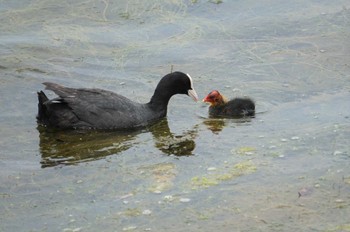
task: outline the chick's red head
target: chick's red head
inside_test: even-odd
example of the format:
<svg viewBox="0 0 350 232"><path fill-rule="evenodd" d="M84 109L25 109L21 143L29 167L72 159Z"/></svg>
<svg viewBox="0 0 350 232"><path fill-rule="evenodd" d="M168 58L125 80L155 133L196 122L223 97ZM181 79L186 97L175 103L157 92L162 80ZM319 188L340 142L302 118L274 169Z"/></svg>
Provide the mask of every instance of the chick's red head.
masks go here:
<svg viewBox="0 0 350 232"><path fill-rule="evenodd" d="M203 100L203 102L207 102L210 103L211 106L213 106L225 103L225 98L218 92L220 91L214 90L210 92Z"/></svg>

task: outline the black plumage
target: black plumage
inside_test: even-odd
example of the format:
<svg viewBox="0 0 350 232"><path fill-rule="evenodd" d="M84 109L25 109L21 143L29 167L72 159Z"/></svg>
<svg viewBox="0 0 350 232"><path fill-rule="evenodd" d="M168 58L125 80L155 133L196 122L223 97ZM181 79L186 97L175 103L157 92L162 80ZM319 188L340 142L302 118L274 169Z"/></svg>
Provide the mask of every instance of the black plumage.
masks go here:
<svg viewBox="0 0 350 232"><path fill-rule="evenodd" d="M196 102L198 98L193 86L192 80L190 76L181 72L173 72L163 77L158 84L150 101L145 104L135 102L123 96L110 91L99 89L90 89L82 88L78 89L65 87L57 84L47 82L43 83L47 89L56 93L59 97L49 100L43 91L38 92L38 112L37 119L39 123L52 127L66 129L107 129L122 130L143 127L166 116L168 103L171 97L176 94L186 94L192 97Z"/></svg>
<svg viewBox="0 0 350 232"><path fill-rule="evenodd" d="M238 118L248 116L254 116L255 114L255 103L249 98L235 98L231 100L227 101L225 97L222 95L216 90L215 90L211 92L203 99L203 102L207 102L210 103L209 111L209 115L213 117L227 117Z"/></svg>

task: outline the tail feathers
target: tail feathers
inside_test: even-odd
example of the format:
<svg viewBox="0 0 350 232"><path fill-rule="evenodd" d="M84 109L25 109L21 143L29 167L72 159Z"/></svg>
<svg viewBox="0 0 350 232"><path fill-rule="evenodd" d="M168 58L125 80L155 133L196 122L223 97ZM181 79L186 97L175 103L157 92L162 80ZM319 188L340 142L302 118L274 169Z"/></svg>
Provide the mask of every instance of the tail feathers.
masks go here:
<svg viewBox="0 0 350 232"><path fill-rule="evenodd" d="M39 91L41 92L37 92L38 96L38 111L37 120L40 122L44 122L47 117L47 109L45 105L45 101L46 102L49 100L43 91Z"/></svg>

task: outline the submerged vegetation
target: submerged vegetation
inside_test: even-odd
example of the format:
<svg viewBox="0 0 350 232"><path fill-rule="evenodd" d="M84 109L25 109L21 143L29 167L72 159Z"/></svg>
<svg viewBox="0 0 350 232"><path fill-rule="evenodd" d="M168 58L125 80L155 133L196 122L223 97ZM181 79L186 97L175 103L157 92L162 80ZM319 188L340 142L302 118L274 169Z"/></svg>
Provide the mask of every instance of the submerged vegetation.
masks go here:
<svg viewBox="0 0 350 232"><path fill-rule="evenodd" d="M256 172L257 168L253 163L252 161L248 160L249 161L244 161L236 164L230 167L226 167L222 170L218 169L220 170L215 169L215 173L210 173L204 176L196 176L191 179L191 184L193 189L200 188L206 188L220 184L223 181L228 181L241 176L244 175L252 174L252 173Z"/></svg>

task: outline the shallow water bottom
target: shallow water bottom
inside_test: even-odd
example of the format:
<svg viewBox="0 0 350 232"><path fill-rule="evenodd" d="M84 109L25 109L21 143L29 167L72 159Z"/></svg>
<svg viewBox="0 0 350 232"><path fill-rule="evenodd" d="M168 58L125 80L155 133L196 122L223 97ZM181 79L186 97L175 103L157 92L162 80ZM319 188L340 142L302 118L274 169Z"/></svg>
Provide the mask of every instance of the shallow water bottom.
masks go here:
<svg viewBox="0 0 350 232"><path fill-rule="evenodd" d="M333 106L346 109L349 93L340 93L335 95L321 95L302 103L290 103L261 114L249 121L242 122L229 119L195 119L198 123L191 129L179 134L173 132L163 133L173 127L170 118L159 123L153 128L127 135L115 135L94 132L86 133L69 132L69 144L64 143L67 134L54 133L49 136L39 128L42 156L38 157L43 169L30 168L33 164L12 162L13 167L23 166L22 171L2 172L2 216L7 222L1 226L4 231L19 231L24 228L16 222L21 221L31 231L50 231L54 230L71 231L96 231L102 228L106 231L177 231L181 230L198 231L254 231L258 230L281 231L299 230L310 231L328 231L348 230L350 175L348 170L349 148L347 141L350 135L348 111L340 111L334 115ZM303 123L290 129L291 117L276 121L284 114L297 116ZM184 156L173 154L178 146L187 152ZM265 126L275 121L276 129ZM66 146L71 148L66 155L62 149ZM74 143L73 138L79 139L80 143ZM12 164L7 161L7 167ZM173 155L166 155L166 151Z"/></svg>

